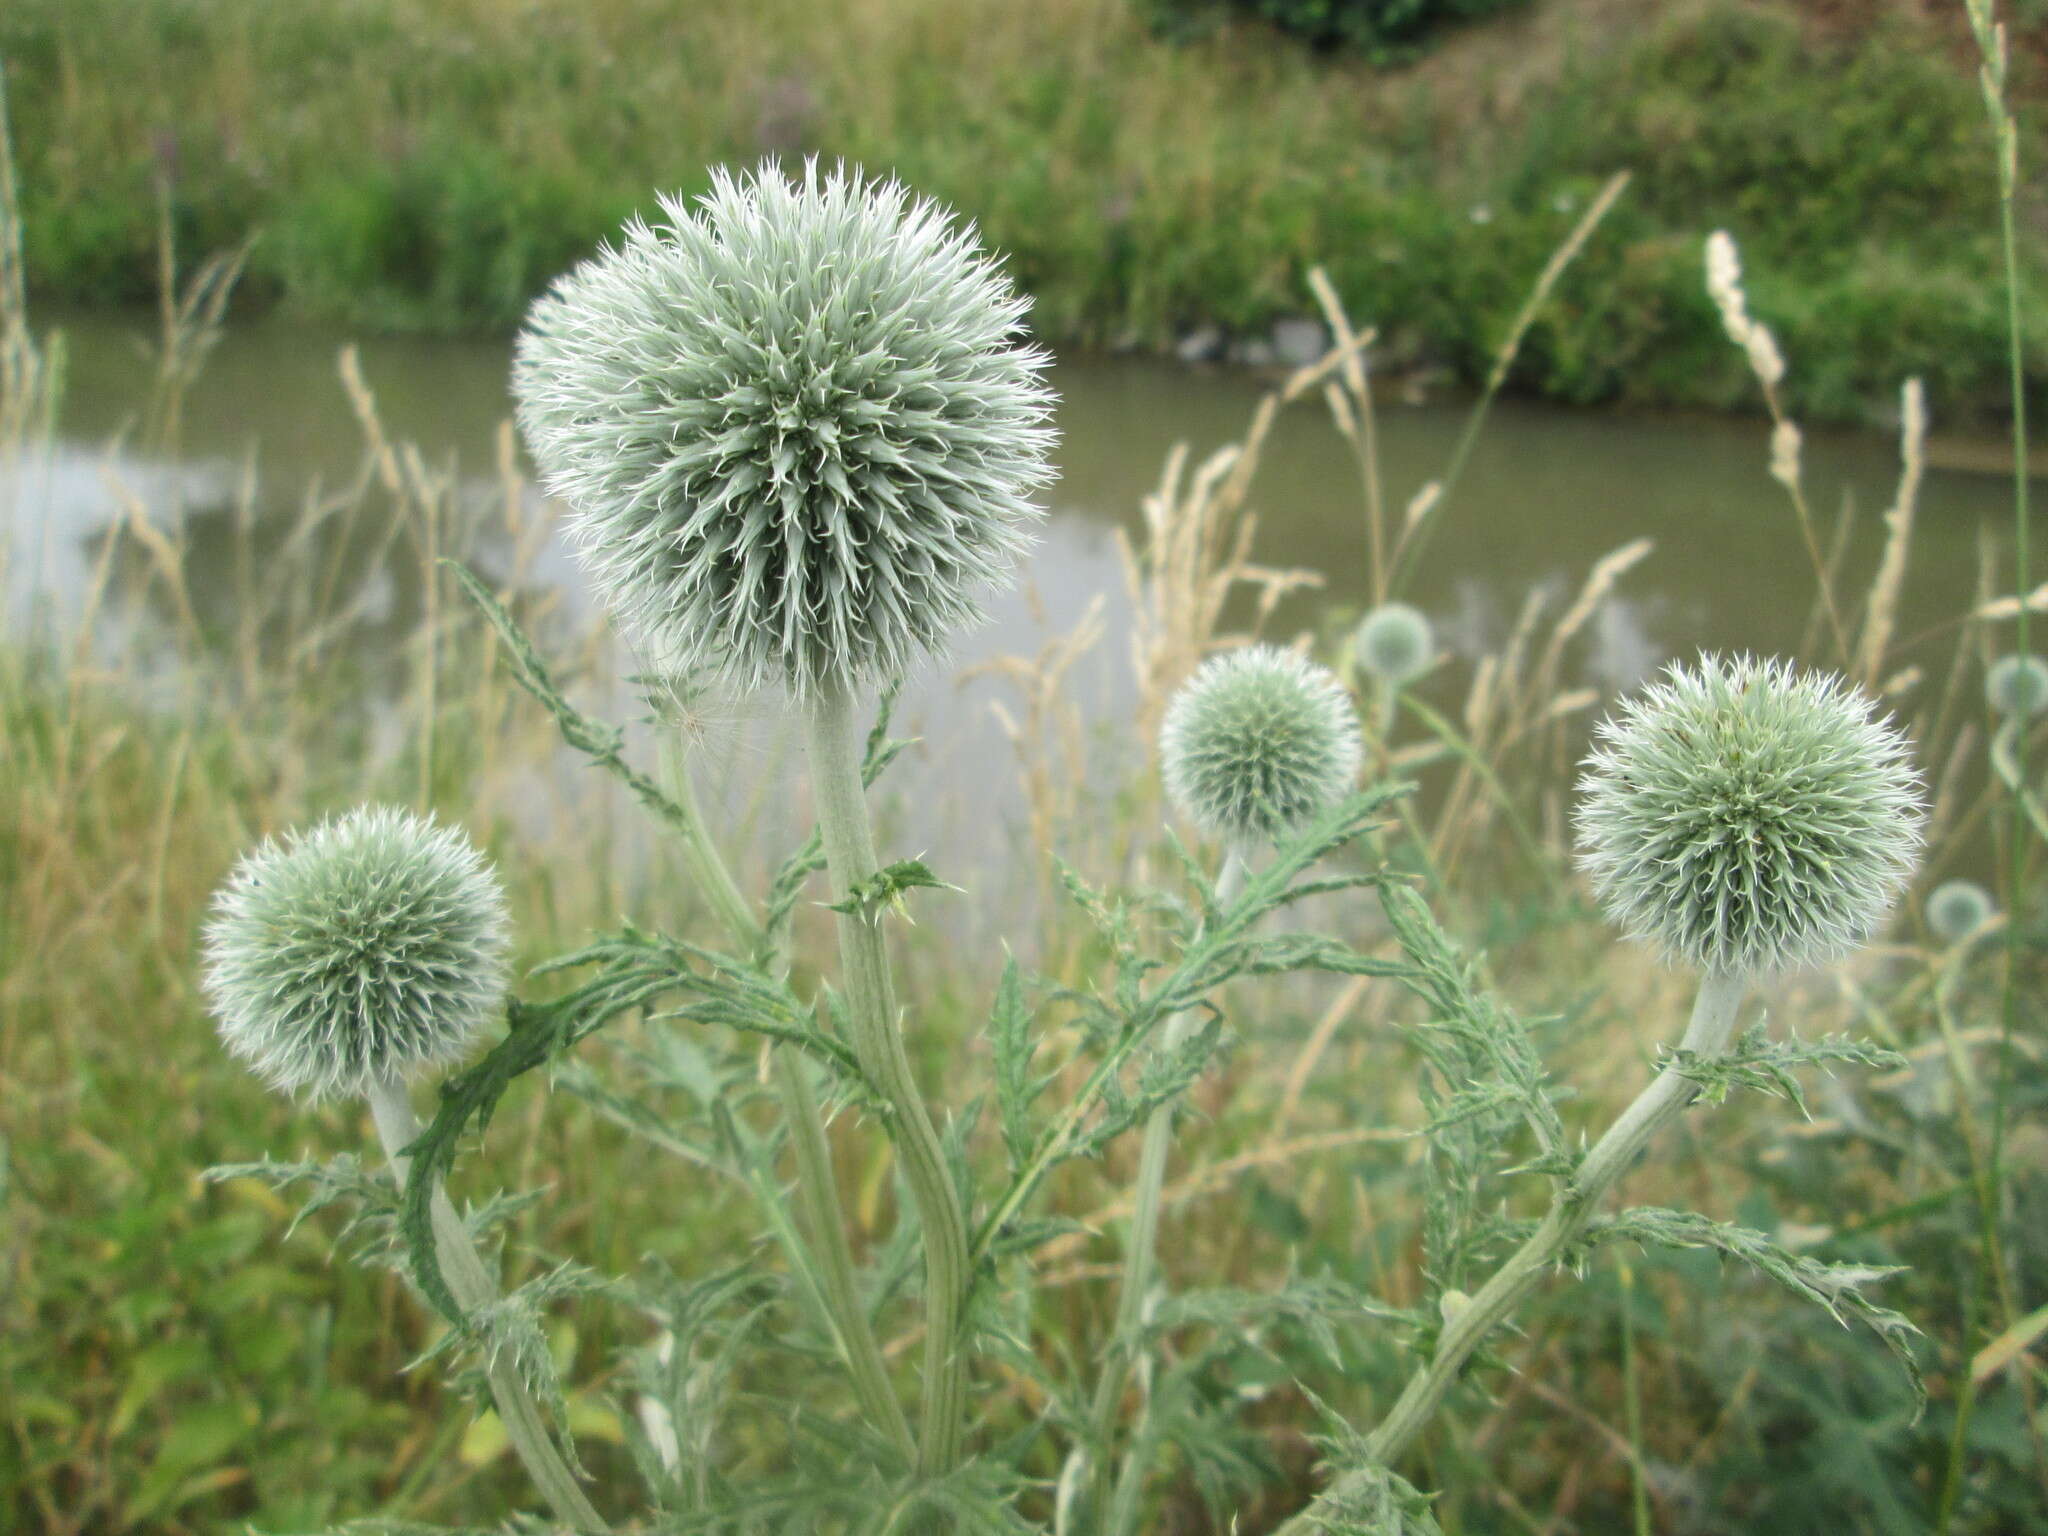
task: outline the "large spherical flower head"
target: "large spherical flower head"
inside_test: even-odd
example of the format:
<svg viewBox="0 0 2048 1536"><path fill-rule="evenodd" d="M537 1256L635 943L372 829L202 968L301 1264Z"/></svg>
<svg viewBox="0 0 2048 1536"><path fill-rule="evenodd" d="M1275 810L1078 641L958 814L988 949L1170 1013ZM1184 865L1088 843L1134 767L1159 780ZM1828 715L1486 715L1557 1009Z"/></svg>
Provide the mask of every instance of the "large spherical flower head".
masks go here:
<svg viewBox="0 0 2048 1536"><path fill-rule="evenodd" d="M1990 667L1986 675L1986 695L1991 708L2001 715L2022 720L2030 719L2048 708L2048 662L2027 653L2015 653L2001 658Z"/></svg>
<svg viewBox="0 0 2048 1536"><path fill-rule="evenodd" d="M506 899L491 867L462 833L401 810L367 806L277 842L270 840L243 858L217 895L205 933L205 988L227 1049L274 1086L315 1098L364 1092L379 1078L405 1078L461 1059L502 1007L508 983Z"/></svg>
<svg viewBox="0 0 2048 1536"><path fill-rule="evenodd" d="M1625 932L1707 972L1746 976L1832 961L1865 943L1903 887L1920 845L1921 800L1906 741L1862 693L1833 676L1795 671L1782 661L1707 656L1691 667L1676 665L1602 724L1579 787L1577 830L1580 859L1610 916Z"/></svg>
<svg viewBox="0 0 2048 1536"><path fill-rule="evenodd" d="M1278 838L1327 808L1353 788L1362 754L1358 724L1348 695L1328 671L1289 651L1262 645L1226 653L1206 662L1171 700L1162 733L1163 777L1173 803L1207 834L1239 843Z"/></svg>
<svg viewBox="0 0 2048 1536"><path fill-rule="evenodd" d="M1364 617L1355 633L1354 652L1360 666L1370 675L1398 688L1427 671L1435 652L1433 629L1427 617L1412 606L1397 601L1379 605Z"/></svg>
<svg viewBox="0 0 2048 1536"><path fill-rule="evenodd" d="M780 681L797 693L895 674L980 615L976 594L1007 576L1042 512L1030 498L1051 476L1047 356L1019 340L1027 303L978 249L974 232L901 186L808 166L797 181L768 166L745 178L720 172L697 208L664 198L665 223L629 225L623 243L576 268L535 305L517 347L513 378L519 423L549 489L570 505L569 536L604 599L665 665L704 671L743 689Z"/></svg>

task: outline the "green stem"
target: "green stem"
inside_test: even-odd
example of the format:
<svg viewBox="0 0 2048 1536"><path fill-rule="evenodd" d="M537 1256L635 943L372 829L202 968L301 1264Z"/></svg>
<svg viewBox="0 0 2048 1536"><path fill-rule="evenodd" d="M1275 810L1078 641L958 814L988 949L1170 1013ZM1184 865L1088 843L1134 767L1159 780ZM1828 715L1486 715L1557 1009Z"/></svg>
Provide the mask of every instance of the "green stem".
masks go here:
<svg viewBox="0 0 2048 1536"><path fill-rule="evenodd" d="M925 1263L926 1341L918 1472L932 1477L952 1470L961 1460L966 1414L966 1364L962 1326L969 1270L966 1216L946 1163L944 1150L916 1084L899 1022L878 910L857 905L839 915L842 973L855 1056L885 1105L886 1123L921 1224ZM844 686L826 686L809 701L806 723L815 808L836 899L844 901L879 870L865 798L852 698Z"/></svg>
<svg viewBox="0 0 2048 1536"><path fill-rule="evenodd" d="M1156 1250L1160 1203L1176 1105L1169 1101L1152 1109L1144 1129L1127 1253L1114 1330L1090 1415L1094 1453L1099 1458L1096 1485L1100 1533L1112 1536L1128 1528L1144 1483L1144 1468L1136 1441L1111 1493L1109 1449L1128 1376L1138 1352L1137 1343L1156 1268ZM1227 851L1214 893L1218 909L1233 903L1245 882L1246 864L1237 849ZM1184 1043L1194 1026L1196 1015L1186 1010L1173 1016L1164 1026L1161 1050L1171 1051Z"/></svg>
<svg viewBox="0 0 2048 1536"><path fill-rule="evenodd" d="M1374 1469L1395 1467L1430 1422L1473 1352L1517 1308L1591 1222L1603 1199L1655 1133L1692 1103L1700 1089L1673 1064L1660 1073L1588 1152L1569 1185L1559 1193L1538 1229L1447 1322L1432 1359L1413 1376L1392 1409L1363 1444L1365 1467L1344 1476L1316 1502L1327 1503L1363 1489ZM1710 1058L1723 1054L1733 1036L1746 978L1711 973L1703 977L1680 1051ZM1305 1536L1317 1527L1313 1507L1281 1526L1279 1536Z"/></svg>
<svg viewBox="0 0 2048 1536"><path fill-rule="evenodd" d="M872 1424L891 1439L908 1464L915 1457L915 1442L859 1292L853 1258L841 1213L822 1111L797 1048L783 1041L771 1048L771 1065L795 1160L797 1205L809 1253L791 1252L791 1262L810 1269L863 1410ZM674 824L693 877L738 944L757 953L764 947L764 929L713 843L683 757L672 737L662 746L668 789L681 815ZM768 962L784 969L787 957L773 956Z"/></svg>
<svg viewBox="0 0 2048 1536"><path fill-rule="evenodd" d="M550 1434L536 1402L513 1362L502 1351L485 1350L485 1368L492 1395L509 1440L555 1515L579 1532L602 1533L610 1529L588 1499ZM453 1295L465 1312L474 1313L498 1300L497 1284L487 1269L467 1227L437 1183L431 1197L430 1210L441 1268ZM366 1095L379 1135L401 1189L407 1181L410 1161L402 1152L423 1132L403 1085L391 1078L374 1083Z"/></svg>

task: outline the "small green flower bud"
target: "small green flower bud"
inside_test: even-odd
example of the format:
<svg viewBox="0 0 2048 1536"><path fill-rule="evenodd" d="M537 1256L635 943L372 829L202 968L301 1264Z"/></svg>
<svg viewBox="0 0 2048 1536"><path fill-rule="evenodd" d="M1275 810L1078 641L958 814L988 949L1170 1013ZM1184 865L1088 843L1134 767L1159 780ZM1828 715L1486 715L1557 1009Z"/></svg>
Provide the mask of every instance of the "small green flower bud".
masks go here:
<svg viewBox="0 0 2048 1536"><path fill-rule="evenodd" d="M1328 808L1353 788L1363 751L1351 699L1328 671L1288 651L1261 644L1218 656L1205 663L1171 700L1162 733L1163 777L1173 803L1206 833L1234 842L1277 839Z"/></svg>
<svg viewBox="0 0 2048 1536"><path fill-rule="evenodd" d="M1031 496L1049 480L1051 393L1040 377L1049 358L1020 341L1027 303L977 246L975 232L901 186L809 164L795 181L769 165L746 177L719 171L697 208L664 198L662 225L629 224L622 244L577 267L536 304L518 341L512 381L519 424L548 490L569 503L568 538L605 602L667 669L701 671L744 690L779 681L797 694L897 674L979 616L978 593L1006 579L1042 515Z"/></svg>
<svg viewBox="0 0 2048 1536"><path fill-rule="evenodd" d="M1953 944L1975 932L1991 919L1997 910L1994 900L1983 887L1969 880L1957 879L1948 881L1937 887L1926 899L1923 912L1930 931L1944 944Z"/></svg>
<svg viewBox="0 0 2048 1536"><path fill-rule="evenodd" d="M1706 972L1742 976L1829 962L1865 944L1901 890L1915 863L1923 818L1919 786L1903 735L1875 716L1872 700L1836 677L1794 671L1781 661L1707 656L1691 667L1676 665L1602 724L1579 786L1578 855L1610 918L1628 934Z"/></svg>
<svg viewBox="0 0 2048 1536"><path fill-rule="evenodd" d="M204 988L227 1049L273 1086L314 1099L361 1093L379 1079L402 1079L461 1060L502 1008L508 984L508 920L504 895L492 868L461 832L395 808L364 807L277 842L267 841L242 859L218 893L204 933Z"/></svg>
<svg viewBox="0 0 2048 1536"><path fill-rule="evenodd" d="M2024 720L2032 718L2048 708L2048 664L2031 654L2015 653L2001 658L1990 667L1986 675L1986 696L1991 708L2002 716Z"/></svg>
<svg viewBox="0 0 2048 1536"><path fill-rule="evenodd" d="M1371 610L1358 626L1353 647L1358 664L1365 672L1394 687L1404 685L1426 671L1434 658L1435 644L1432 626L1426 616L1412 606L1391 601Z"/></svg>

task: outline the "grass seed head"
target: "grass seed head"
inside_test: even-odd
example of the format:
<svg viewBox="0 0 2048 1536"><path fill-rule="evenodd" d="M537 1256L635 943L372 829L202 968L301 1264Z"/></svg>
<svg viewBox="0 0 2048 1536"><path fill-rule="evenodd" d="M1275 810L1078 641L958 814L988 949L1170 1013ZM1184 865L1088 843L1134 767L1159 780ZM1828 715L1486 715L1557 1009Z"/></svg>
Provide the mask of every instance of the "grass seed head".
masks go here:
<svg viewBox="0 0 2048 1536"><path fill-rule="evenodd" d="M1954 944L1980 929L1997 912L1996 903L1983 887L1969 880L1955 879L1938 886L1926 899L1923 910L1930 931L1944 944Z"/></svg>
<svg viewBox="0 0 2048 1536"><path fill-rule="evenodd" d="M509 917L496 873L462 833L399 809L364 807L245 854L217 895L204 934L204 987L227 1049L273 1086L314 1099L362 1093L379 1077L404 1078L460 1060L502 1008L508 981Z"/></svg>
<svg viewBox="0 0 2048 1536"><path fill-rule="evenodd" d="M1433 630L1428 617L1412 606L1398 602L1387 602L1367 613L1356 631L1354 650L1358 663L1367 673L1392 686L1402 686L1425 672L1436 654Z"/></svg>
<svg viewBox="0 0 2048 1536"><path fill-rule="evenodd" d="M1986 675L1986 696L1991 708L2001 716L2026 720L2048 709L2048 663L2031 654L2015 653L2000 659L1991 666Z"/></svg>
<svg viewBox="0 0 2048 1536"><path fill-rule="evenodd" d="M1031 498L1049 479L1051 392L1041 377L1048 357L1020 340L1028 303L979 249L974 231L897 183L807 164L797 179L767 165L746 176L719 171L697 207L664 197L662 224L631 223L621 244L574 269L535 304L517 344L512 383L520 426L548 489L569 504L568 535L604 601L667 668L702 668L741 690L781 682L797 694L897 674L979 616L978 593L1007 578L1042 514Z"/></svg>
<svg viewBox="0 0 2048 1536"><path fill-rule="evenodd" d="M1363 750L1350 698L1328 671L1287 650L1261 645L1219 655L1206 663L1173 695L1162 731L1163 773L1170 799L1205 833L1236 843L1278 839L1352 790Z"/></svg>
<svg viewBox="0 0 2048 1536"><path fill-rule="evenodd" d="M1858 689L1833 676L1797 671L1781 661L1706 656L1690 667L1678 663L1601 725L1580 782L1576 824L1579 858L1609 917L1629 935L1703 971L1734 975L1765 974L1838 959L1866 942L1902 889L1920 849L1923 807L1906 740Z"/></svg>

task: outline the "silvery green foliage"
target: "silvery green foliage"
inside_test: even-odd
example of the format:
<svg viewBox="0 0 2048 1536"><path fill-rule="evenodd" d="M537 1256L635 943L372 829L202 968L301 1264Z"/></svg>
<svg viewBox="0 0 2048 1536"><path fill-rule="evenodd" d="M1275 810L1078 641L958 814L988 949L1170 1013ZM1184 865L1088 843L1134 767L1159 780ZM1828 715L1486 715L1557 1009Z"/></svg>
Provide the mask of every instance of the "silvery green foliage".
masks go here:
<svg viewBox="0 0 2048 1536"><path fill-rule="evenodd" d="M1986 674L1986 695L1991 708L2000 715L2027 720L2048 708L2048 664L2030 654L2016 653L2002 658L1992 665Z"/></svg>
<svg viewBox="0 0 2048 1536"><path fill-rule="evenodd" d="M1163 778L1173 803L1207 834L1231 841L1270 840L1284 835L1350 793L1363 755L1357 722L1349 696L1327 670L1276 646L1258 645L1220 655L1207 662L1172 697L1162 732Z"/></svg>
<svg viewBox="0 0 2048 1536"><path fill-rule="evenodd" d="M314 1099L362 1093L380 1076L406 1077L460 1060L503 1006L508 980L508 922L505 898L493 869L460 831L393 807L364 807L278 841L268 840L241 860L217 895L204 935L204 988L228 1050L273 1086Z"/></svg>
<svg viewBox="0 0 2048 1536"><path fill-rule="evenodd" d="M1906 740L1859 690L1831 675L1797 672L1781 660L1709 656L1690 667L1677 663L1601 725L1578 786L1577 837L1580 861L1608 914L1626 933L1704 971L1744 976L1833 961L1867 941L1915 865L1923 807Z"/></svg>
<svg viewBox="0 0 2048 1536"><path fill-rule="evenodd" d="M1957 879L1944 882L1927 897L1923 910L1929 929L1943 943L1956 943L1981 928L1996 912L1996 902L1983 887L1969 880Z"/></svg>
<svg viewBox="0 0 2048 1536"><path fill-rule="evenodd" d="M1400 686L1421 675L1429 666L1435 654L1434 632L1427 616L1406 603L1387 602L1369 612L1357 627L1354 648L1359 665L1368 673L1386 683Z"/></svg>
<svg viewBox="0 0 2048 1536"><path fill-rule="evenodd" d="M896 673L980 615L976 593L1007 576L1041 513L1030 496L1050 479L1046 354L1020 342L1027 302L978 248L974 231L900 185L810 164L797 181L768 165L745 177L719 171L697 208L665 197L662 224L630 223L623 243L574 269L535 305L518 343L512 379L519 423L550 491L570 504L569 536L604 600L667 666L702 670L743 689L780 681L797 693Z"/></svg>

